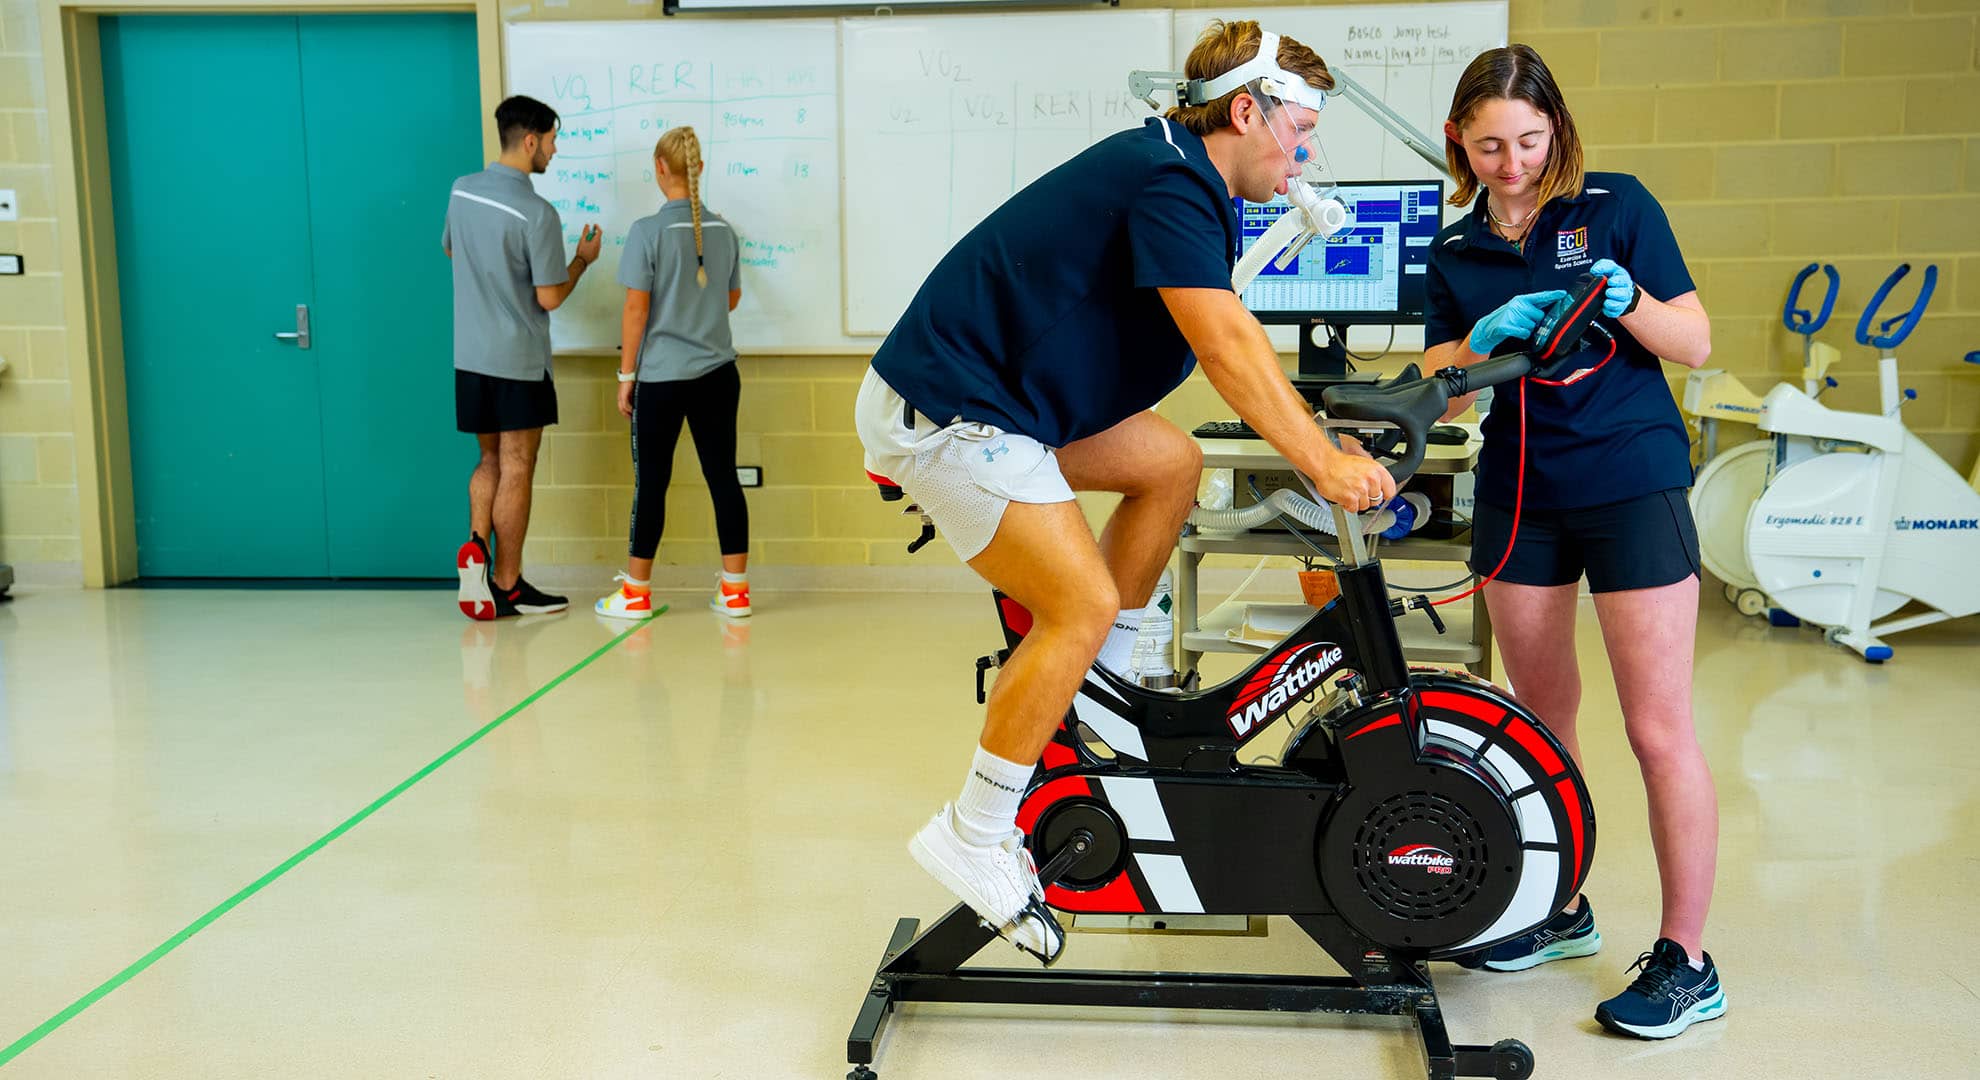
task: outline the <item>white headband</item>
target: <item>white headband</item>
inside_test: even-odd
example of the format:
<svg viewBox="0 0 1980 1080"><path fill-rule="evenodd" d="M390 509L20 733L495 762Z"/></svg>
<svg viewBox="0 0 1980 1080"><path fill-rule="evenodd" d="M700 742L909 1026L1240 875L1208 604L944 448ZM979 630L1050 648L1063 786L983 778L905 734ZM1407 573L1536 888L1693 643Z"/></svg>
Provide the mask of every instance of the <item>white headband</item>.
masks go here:
<svg viewBox="0 0 1980 1080"><path fill-rule="evenodd" d="M1324 109L1326 97L1324 92L1310 85L1305 79L1283 69L1277 62L1280 36L1270 30L1261 30L1261 43L1257 54L1253 59L1222 75L1200 83L1204 103L1215 100L1256 80L1262 80L1260 90L1279 99L1317 111Z"/></svg>

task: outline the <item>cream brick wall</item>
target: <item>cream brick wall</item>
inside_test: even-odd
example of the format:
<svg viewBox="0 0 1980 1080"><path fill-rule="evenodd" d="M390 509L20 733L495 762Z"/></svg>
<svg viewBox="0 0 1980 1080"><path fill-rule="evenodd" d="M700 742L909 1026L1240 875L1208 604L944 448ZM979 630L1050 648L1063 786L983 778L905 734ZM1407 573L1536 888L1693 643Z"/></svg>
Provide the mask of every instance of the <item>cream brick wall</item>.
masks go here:
<svg viewBox="0 0 1980 1080"><path fill-rule="evenodd" d="M1980 68L1975 67L1980 0L1511 0L1510 38L1535 45L1559 75L1595 168L1636 172L1667 207L1715 327L1713 364L1736 372L1757 389L1796 372L1800 342L1780 325L1779 310L1792 274L1811 260L1835 262L1845 281L1836 313L1821 337L1844 352L1834 404L1868 407L1876 394L1871 355L1851 339L1855 319L1875 286L1897 261L1939 264L1939 287L1928 316L1902 351L1906 383L1920 391L1906 419L1963 474L1980 450L1980 368L1960 361L1980 344ZM0 251L25 251L34 276L0 280L0 353L11 365L0 377L0 557L18 562L72 562L79 557L69 376L64 359L54 250L62 223L51 219L47 130L34 3L0 0L0 186L19 189L30 215L17 225L0 224ZM863 482L848 415L865 358L746 357L738 460L765 468L767 487L749 492L757 564L902 566L909 529ZM631 490L625 426L614 407L608 360L576 359L559 364L564 422L546 437L529 558L536 563L609 566L623 558ZM712 567L716 554L713 523L690 441L684 437L675 464L662 562ZM505 3L513 17L558 19L660 17L617 0ZM1198 376L1160 408L1184 427L1228 413ZM939 542L915 562L932 565L947 558ZM1096 520L1109 500L1081 500ZM1193 6L1128 0L1128 7Z"/></svg>
<svg viewBox="0 0 1980 1080"><path fill-rule="evenodd" d="M7 364L0 376L0 561L16 564L23 580L80 580L81 551L73 437L74 425L64 329L61 323L62 293L49 140L37 12L32 0L0 0L0 187L18 192L20 220L0 223L0 253L20 253L26 260L27 276L0 278L0 356Z"/></svg>

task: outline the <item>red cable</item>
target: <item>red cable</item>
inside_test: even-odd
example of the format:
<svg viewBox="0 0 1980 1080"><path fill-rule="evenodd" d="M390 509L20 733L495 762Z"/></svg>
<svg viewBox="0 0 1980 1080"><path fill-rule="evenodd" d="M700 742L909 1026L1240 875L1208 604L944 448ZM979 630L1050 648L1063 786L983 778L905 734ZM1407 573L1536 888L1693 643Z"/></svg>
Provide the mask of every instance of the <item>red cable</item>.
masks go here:
<svg viewBox="0 0 1980 1080"><path fill-rule="evenodd" d="M1522 377L1519 381L1520 411L1519 466L1517 476L1513 523L1506 550L1498 564L1492 572L1472 587L1461 593L1439 600L1431 601L1431 606L1438 606L1469 597L1481 589L1501 572L1508 561L1516 539L1523 496L1524 469L1526 450L1526 391L1527 377Z"/></svg>
<svg viewBox="0 0 1980 1080"><path fill-rule="evenodd" d="M1597 373L1616 355L1616 339L1610 336L1610 350L1600 365L1579 371L1569 378L1534 378L1527 374L1519 379L1519 482L1513 486L1513 533L1505 538L1505 555L1499 556L1499 563L1483 580L1461 593L1430 601L1430 606L1439 606L1460 600L1490 585L1513 557L1513 541L1519 540L1519 508L1527 496L1527 381L1532 380L1543 386L1567 386Z"/></svg>
<svg viewBox="0 0 1980 1080"><path fill-rule="evenodd" d="M1556 380L1533 378L1533 381L1541 385L1552 386L1567 386L1575 383L1598 372L1615 355L1617 343L1613 335L1610 339L1609 349L1603 360L1593 367L1579 370L1566 379Z"/></svg>
<svg viewBox="0 0 1980 1080"><path fill-rule="evenodd" d="M1524 471L1526 452L1526 388L1528 381L1537 381L1544 385L1557 386L1569 385L1598 371L1615 355L1617 343L1611 336L1608 354L1593 368L1585 369L1566 380L1533 379L1529 376L1522 377L1519 382L1521 416L1520 420L1519 457L1513 522L1505 552L1496 567L1474 586L1461 593L1443 599L1430 602L1432 606L1438 606L1466 598L1476 593L1497 576L1508 562L1516 540L1523 497Z"/></svg>

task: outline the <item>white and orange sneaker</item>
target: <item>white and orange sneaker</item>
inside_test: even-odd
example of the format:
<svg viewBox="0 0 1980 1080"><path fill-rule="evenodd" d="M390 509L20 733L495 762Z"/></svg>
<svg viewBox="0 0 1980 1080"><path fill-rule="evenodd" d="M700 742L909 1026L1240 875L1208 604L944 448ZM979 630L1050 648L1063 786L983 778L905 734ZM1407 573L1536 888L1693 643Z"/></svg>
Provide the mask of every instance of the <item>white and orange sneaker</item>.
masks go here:
<svg viewBox="0 0 1980 1080"><path fill-rule="evenodd" d="M649 588L636 587L624 573L615 575L615 580L626 583L619 589L596 601L594 608L597 614L608 617L633 620L648 619L667 610L667 604L655 604ZM632 591L639 588L637 593Z"/></svg>
<svg viewBox="0 0 1980 1080"><path fill-rule="evenodd" d="M718 591L710 600L710 607L719 614L732 617L748 617L752 611L747 581L731 582L726 577L718 578Z"/></svg>

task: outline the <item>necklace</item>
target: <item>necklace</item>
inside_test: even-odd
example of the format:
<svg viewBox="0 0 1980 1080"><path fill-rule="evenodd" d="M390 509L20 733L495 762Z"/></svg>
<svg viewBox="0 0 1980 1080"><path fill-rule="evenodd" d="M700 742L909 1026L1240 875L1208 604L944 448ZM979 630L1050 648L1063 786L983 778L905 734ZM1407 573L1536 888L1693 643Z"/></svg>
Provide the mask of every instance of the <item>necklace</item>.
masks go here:
<svg viewBox="0 0 1980 1080"><path fill-rule="evenodd" d="M1502 228L1511 229L1520 228L1529 223L1533 215L1532 211L1518 222L1512 222L1501 219L1492 210L1489 199L1488 199L1485 207L1489 220Z"/></svg>

